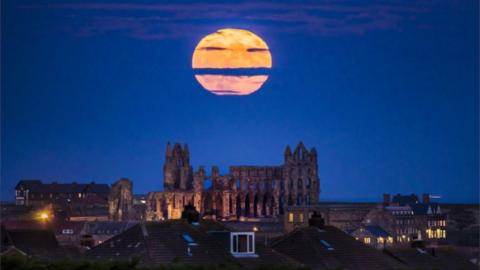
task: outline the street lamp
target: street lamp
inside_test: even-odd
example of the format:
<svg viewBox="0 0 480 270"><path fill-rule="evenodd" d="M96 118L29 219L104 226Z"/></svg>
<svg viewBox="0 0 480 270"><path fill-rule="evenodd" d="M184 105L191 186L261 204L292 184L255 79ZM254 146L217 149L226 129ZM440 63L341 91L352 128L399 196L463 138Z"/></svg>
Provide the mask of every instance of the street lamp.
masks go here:
<svg viewBox="0 0 480 270"><path fill-rule="evenodd" d="M49 220L50 218L50 216L48 212L44 211L40 212L38 216L41 221L45 222Z"/></svg>

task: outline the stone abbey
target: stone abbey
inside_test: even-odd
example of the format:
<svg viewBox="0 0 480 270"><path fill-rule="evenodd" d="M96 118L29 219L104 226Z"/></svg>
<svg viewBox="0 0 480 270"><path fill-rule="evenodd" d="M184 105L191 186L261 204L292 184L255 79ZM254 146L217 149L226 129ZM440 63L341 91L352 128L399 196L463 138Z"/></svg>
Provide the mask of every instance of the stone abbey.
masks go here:
<svg viewBox="0 0 480 270"><path fill-rule="evenodd" d="M208 215L227 220L252 217L276 217L283 214L287 206L305 206L317 204L319 200L320 184L317 162L317 153L315 148L308 149L300 142L293 151L287 146L284 153L284 165L272 166L230 166L228 174L221 175L217 166L213 166L209 176L203 166L194 171L190 162L190 156L188 145L175 144L174 146L167 144L164 168L164 192L150 192L147 197L146 220L178 219L186 205L191 204L203 215Z"/></svg>

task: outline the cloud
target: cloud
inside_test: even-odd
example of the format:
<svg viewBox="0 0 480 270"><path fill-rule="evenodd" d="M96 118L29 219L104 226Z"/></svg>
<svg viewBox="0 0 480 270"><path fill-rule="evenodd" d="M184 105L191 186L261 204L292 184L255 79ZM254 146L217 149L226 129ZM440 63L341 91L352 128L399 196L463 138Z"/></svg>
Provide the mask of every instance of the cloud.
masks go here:
<svg viewBox="0 0 480 270"><path fill-rule="evenodd" d="M134 38L145 39L164 39L175 38L190 35L217 23L222 20L228 22L232 20L255 25L266 30L284 33L304 33L312 35L329 35L362 34L371 31L379 30L398 29L402 24L416 21L418 15L427 12L429 8L428 3L392 2L369 4L358 2L329 2L296 3L280 3L270 2L245 2L234 4L227 3L213 4L192 3L188 4L174 3L151 4L135 3L63 3L23 6L23 8L33 9L60 10L69 15L68 19L73 26L69 28L78 36L91 36L115 33Z"/></svg>

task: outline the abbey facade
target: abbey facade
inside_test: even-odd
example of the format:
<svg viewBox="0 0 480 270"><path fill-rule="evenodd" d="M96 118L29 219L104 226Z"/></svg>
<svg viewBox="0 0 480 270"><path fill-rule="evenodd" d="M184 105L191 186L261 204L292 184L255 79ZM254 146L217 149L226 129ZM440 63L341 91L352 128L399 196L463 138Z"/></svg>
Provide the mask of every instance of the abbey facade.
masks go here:
<svg viewBox="0 0 480 270"><path fill-rule="evenodd" d="M147 220L179 219L186 204L193 204L202 216L208 215L223 219L236 219L244 217L276 217L283 214L286 207L291 206L305 206L317 204L319 199L320 181L318 174L317 155L315 148L309 150L300 142L293 151L287 146L284 153L284 164L277 166L230 166L228 174L220 175L218 167L213 166L209 176L202 166L195 172L190 163L188 145L175 144L173 147L167 143L165 162L163 167L164 177L164 192L150 192L147 197Z"/></svg>

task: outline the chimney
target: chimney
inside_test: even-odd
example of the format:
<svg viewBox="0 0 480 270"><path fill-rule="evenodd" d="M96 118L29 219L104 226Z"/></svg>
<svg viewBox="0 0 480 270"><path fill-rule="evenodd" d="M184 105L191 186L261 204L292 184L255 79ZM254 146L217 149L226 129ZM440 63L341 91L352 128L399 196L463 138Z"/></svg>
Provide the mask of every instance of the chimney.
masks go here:
<svg viewBox="0 0 480 270"><path fill-rule="evenodd" d="M390 198L390 194L386 193L384 193L383 196L383 205L385 206L389 206L391 201Z"/></svg>
<svg viewBox="0 0 480 270"><path fill-rule="evenodd" d="M320 229L321 229L324 227L325 223L324 219L323 219L321 214L317 214L317 213L318 212L314 211L311 217L308 222L310 227L316 227Z"/></svg>
<svg viewBox="0 0 480 270"><path fill-rule="evenodd" d="M422 195L423 199L423 203L426 204L430 204L430 194L424 194Z"/></svg>

